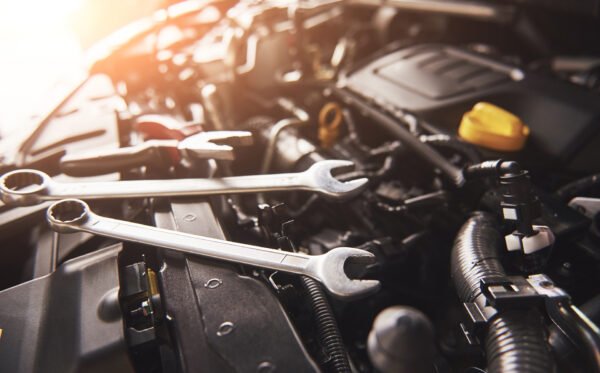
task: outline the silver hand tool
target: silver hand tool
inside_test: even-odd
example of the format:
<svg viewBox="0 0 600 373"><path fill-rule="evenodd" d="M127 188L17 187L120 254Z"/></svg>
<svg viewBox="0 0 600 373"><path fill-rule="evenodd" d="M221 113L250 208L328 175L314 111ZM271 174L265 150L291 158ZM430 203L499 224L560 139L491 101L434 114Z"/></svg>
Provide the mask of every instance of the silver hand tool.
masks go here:
<svg viewBox="0 0 600 373"><path fill-rule="evenodd" d="M183 122L174 117L168 115L154 114L150 114L137 117L134 122L134 127L136 131L142 134L145 139L175 139L179 140L202 131L202 125L198 122Z"/></svg>
<svg viewBox="0 0 600 373"><path fill-rule="evenodd" d="M148 140L138 145L80 155L65 155L60 162L60 168L63 173L73 176L89 176L116 172L138 167L152 165L165 165L169 166L183 158L192 161L202 159L234 160L234 146L239 145L243 146L252 144L252 133L245 131L211 131L194 134L181 140Z"/></svg>
<svg viewBox="0 0 600 373"><path fill-rule="evenodd" d="M57 183L48 175L40 171L28 169L11 171L0 177L0 192L2 200L7 204L18 206L34 205L43 201L69 198L94 199L140 198L151 197L215 195L300 190L315 192L333 199L347 198L357 195L369 180L365 178L342 182L332 176L331 169L353 166L353 162L341 160L324 160L316 163L304 172L260 175L240 176L211 179L190 179L144 180L78 183Z"/></svg>
<svg viewBox="0 0 600 373"><path fill-rule="evenodd" d="M379 282L375 280L364 280L350 279L346 274L344 267L348 259L367 264L374 262L374 255L366 251L348 247L338 247L325 254L313 256L299 253L288 252L205 237L99 216L92 212L87 204L81 200L67 199L55 203L47 210L47 219L52 229L60 233L70 233L80 231L108 237L160 247L190 254L280 271L309 276L320 282L335 296L346 299L359 297L379 289Z"/></svg>

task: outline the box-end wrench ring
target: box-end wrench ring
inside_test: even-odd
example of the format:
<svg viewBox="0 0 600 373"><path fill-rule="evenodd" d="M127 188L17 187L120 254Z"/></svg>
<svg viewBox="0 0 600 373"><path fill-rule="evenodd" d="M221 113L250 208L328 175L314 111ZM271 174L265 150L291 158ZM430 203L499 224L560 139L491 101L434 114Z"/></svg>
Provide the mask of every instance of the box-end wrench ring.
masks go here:
<svg viewBox="0 0 600 373"><path fill-rule="evenodd" d="M315 163L305 172L261 175L238 176L210 179L129 180L124 181L74 183L58 183L42 171L26 169L11 171L0 177L0 194L3 202L8 205L21 206L33 205L50 200L59 200L67 198L90 199L104 199L216 195L246 193L255 193L296 190L312 191L333 199L350 198L361 192L368 180L363 178L342 182L332 176L331 171L336 168L353 166L353 162L341 160L325 160Z"/></svg>
<svg viewBox="0 0 600 373"><path fill-rule="evenodd" d="M347 247L338 247L322 255L309 255L284 251L204 237L100 216L92 212L85 202L75 199L67 199L54 203L47 211L47 219L52 229L60 233L70 233L80 231L122 240L155 246L190 254L280 271L309 276L322 283L331 294L342 299L354 299L371 293L379 289L379 281L352 279L347 276L344 267L348 259L365 264L374 262L374 255L368 251Z"/></svg>

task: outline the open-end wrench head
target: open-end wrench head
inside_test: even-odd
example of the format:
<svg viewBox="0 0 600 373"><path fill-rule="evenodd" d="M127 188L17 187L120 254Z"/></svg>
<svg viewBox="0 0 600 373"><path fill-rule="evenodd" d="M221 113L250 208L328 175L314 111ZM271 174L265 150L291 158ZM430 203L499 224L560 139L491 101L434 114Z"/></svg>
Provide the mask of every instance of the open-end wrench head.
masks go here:
<svg viewBox="0 0 600 373"><path fill-rule="evenodd" d="M220 145L212 143L195 140L186 141L187 139L180 142L178 146L178 150L183 158L190 160L203 159L232 160L234 159L234 150L231 146L225 145Z"/></svg>
<svg viewBox="0 0 600 373"><path fill-rule="evenodd" d="M240 146L251 145L253 141L252 134L247 131L210 131L196 134L188 137L180 141L178 147L183 156L189 159L204 159L211 158L219 160L234 160L234 149L232 146L242 145Z"/></svg>
<svg viewBox="0 0 600 373"><path fill-rule="evenodd" d="M354 162L343 160L324 160L316 163L304 172L307 183L324 195L328 197L337 199L344 198L350 198L359 194L364 188L368 182L368 178L362 178L343 182L336 179L332 174L332 170L342 168L350 168L354 166Z"/></svg>
<svg viewBox="0 0 600 373"><path fill-rule="evenodd" d="M188 123L182 122L170 116L157 114L141 115L136 119L134 124L135 128L138 132L142 133L145 138L150 139L173 139L180 140L192 134L197 133L202 129L199 125L191 125Z"/></svg>
<svg viewBox="0 0 600 373"><path fill-rule="evenodd" d="M40 197L46 193L49 185L52 180L46 173L37 170L29 169L13 170L5 174L0 177L0 193L2 201L8 205L19 206L29 206L37 204L41 202Z"/></svg>
<svg viewBox="0 0 600 373"><path fill-rule="evenodd" d="M52 230L61 233L72 233L78 231L77 226L82 224L89 220L89 219L92 214L88 205L84 202L78 199L65 199L53 203L48 209L46 213L46 218Z"/></svg>
<svg viewBox="0 0 600 373"><path fill-rule="evenodd" d="M374 293L379 289L380 285L379 281L375 280L370 280L352 279L347 276L346 269L347 261L350 260L366 264L370 264L374 262L375 258L373 254L364 250L347 247L339 247L331 250L315 261L315 265L310 268L310 271L314 273L315 277L324 285L327 290L340 299L350 300L359 298Z"/></svg>
<svg viewBox="0 0 600 373"><path fill-rule="evenodd" d="M189 137L181 141L186 141L187 139L194 138L200 141L211 142L216 144L220 144L234 146L248 146L253 144L253 140L252 133L248 131L207 131Z"/></svg>

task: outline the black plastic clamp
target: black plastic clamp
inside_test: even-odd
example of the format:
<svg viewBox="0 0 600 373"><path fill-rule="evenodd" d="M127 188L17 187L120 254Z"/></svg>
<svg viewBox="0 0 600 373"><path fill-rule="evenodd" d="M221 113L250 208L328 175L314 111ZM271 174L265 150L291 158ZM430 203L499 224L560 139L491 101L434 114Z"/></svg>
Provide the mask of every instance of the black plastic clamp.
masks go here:
<svg viewBox="0 0 600 373"><path fill-rule="evenodd" d="M468 322L460 325L468 343L474 345L478 344L490 321L494 318L497 313L507 309L539 307L544 308L550 320L577 346L585 351L587 356L591 357L591 363L596 372L600 372L600 329L571 303L571 298L563 289L556 287L550 278L543 274L537 274L527 277L515 276L490 277L481 280L480 286L486 300L485 305L477 303L464 303L464 307L469 317Z"/></svg>

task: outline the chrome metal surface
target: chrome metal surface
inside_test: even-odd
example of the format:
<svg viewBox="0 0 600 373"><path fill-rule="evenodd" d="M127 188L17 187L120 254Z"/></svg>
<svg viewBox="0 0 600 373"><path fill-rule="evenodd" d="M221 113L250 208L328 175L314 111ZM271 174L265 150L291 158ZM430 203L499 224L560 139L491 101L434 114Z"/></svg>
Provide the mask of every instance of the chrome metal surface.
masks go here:
<svg viewBox="0 0 600 373"><path fill-rule="evenodd" d="M261 175L240 176L209 179L190 179L144 180L78 183L57 183L49 176L41 171L28 169L12 171L0 177L0 193L3 201L7 204L19 206L33 205L45 201L69 198L92 199L105 199L213 195L300 190L315 192L332 199L348 198L357 195L368 182L367 178L362 178L344 182L339 181L330 174L333 169L350 167L354 164L350 161L338 160L324 160L316 163L304 172Z"/></svg>
<svg viewBox="0 0 600 373"><path fill-rule="evenodd" d="M66 199L53 204L47 211L47 219L52 229L60 233L87 232L103 236L160 247L190 254L280 271L309 276L320 282L335 296L344 299L355 298L378 290L379 282L375 280L363 280L351 279L346 275L344 267L348 259L358 260L362 263L372 262L374 258L373 254L363 250L347 247L338 247L322 255L314 256L237 243L163 229L100 216L92 212L84 201L73 199Z"/></svg>

